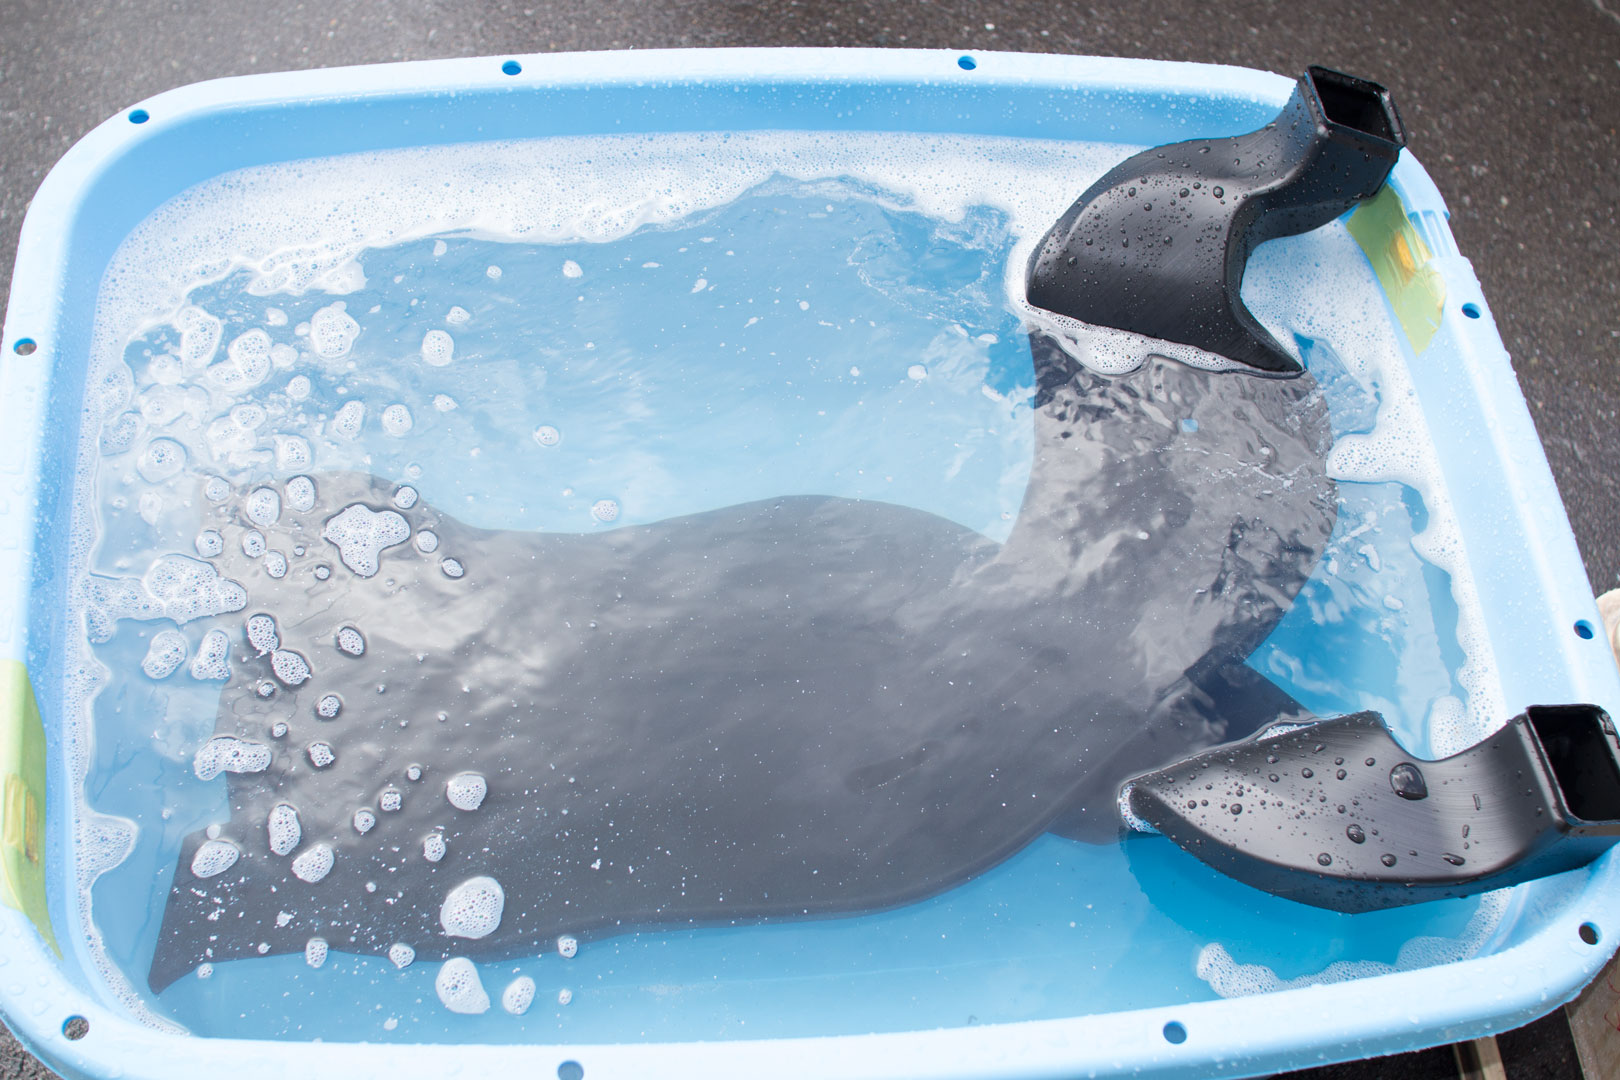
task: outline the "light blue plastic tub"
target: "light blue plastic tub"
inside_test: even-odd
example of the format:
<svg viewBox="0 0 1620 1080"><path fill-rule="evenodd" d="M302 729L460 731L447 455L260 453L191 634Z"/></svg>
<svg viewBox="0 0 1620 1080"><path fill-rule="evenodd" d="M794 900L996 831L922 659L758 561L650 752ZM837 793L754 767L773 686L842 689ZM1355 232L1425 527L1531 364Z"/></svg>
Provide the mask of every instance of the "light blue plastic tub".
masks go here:
<svg viewBox="0 0 1620 1080"><path fill-rule="evenodd" d="M1281 76L1223 67L1070 57L849 50L722 50L538 56L433 62L227 79L173 90L109 120L78 143L47 176L25 219L0 353L0 654L13 692L0 706L0 765L8 771L0 814L5 906L0 906L0 1012L29 1047L66 1075L163 1077L226 1070L240 1078L290 1075L779 1076L1241 1076L1398 1051L1515 1027L1569 998L1598 971L1620 926L1620 866L1612 853L1584 871L1519 887L1504 923L1475 959L1244 998L1020 1022L939 1028L803 1038L573 1045L383 1044L205 1038L142 1026L116 1005L94 972L75 895L76 821L60 739L65 669L67 541L92 315L103 272L118 245L148 213L182 190L229 170L323 154L548 135L779 129L932 132L1151 144L1251 130L1274 115L1293 85ZM1450 237L1443 200L1418 162L1404 154L1390 180L1446 288L1440 331L1409 365L1464 537L1509 707L1578 700L1620 709L1620 684L1557 492L1476 278ZM29 768L25 684L36 696L46 746L43 777ZM46 918L28 916L28 873L43 868Z"/></svg>

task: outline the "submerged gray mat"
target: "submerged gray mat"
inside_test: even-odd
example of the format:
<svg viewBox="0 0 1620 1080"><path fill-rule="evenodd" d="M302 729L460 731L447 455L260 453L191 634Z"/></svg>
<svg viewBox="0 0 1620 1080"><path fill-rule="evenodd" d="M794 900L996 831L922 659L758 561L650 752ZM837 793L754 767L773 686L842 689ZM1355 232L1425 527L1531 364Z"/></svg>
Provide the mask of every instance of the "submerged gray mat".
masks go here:
<svg viewBox="0 0 1620 1080"><path fill-rule="evenodd" d="M1091 374L1037 337L1034 463L1024 505L1004 545L929 513L882 502L803 496L740 505L646 525L576 535L473 529L425 502L397 509L394 482L359 474L318 474L313 508L298 513L287 498L266 542L290 561L283 578L241 551L250 522L241 495L213 510L228 552L215 563L251 597L241 615L275 619L283 672L236 633L215 731L271 749L264 771L228 774L231 818L217 833L240 854L226 871L200 878L192 867L203 833L183 844L150 975L155 991L204 962L302 950L312 935L343 951L378 953L405 942L423 959L540 952L561 932L586 937L652 926L818 916L874 909L930 896L994 865L1049 828L1092 841L1116 837L1118 785L1129 775L1247 732L1289 702L1241 666L1286 610L1330 536L1336 493L1322 466L1330 432L1314 382L1204 373L1158 360L1125 377ZM494 930L476 939L448 935L440 911L452 888L480 875L499 881L505 900ZM323 534L352 505L390 540L371 576L358 575ZM282 802L297 810L299 844L273 852L266 821ZM467 772L484 778L488 794L474 811L452 806L446 782ZM330 872L310 883L292 866L320 843L332 849ZM364 637L362 656L338 648L345 627ZM306 660L311 677L291 686L289 653ZM316 714L325 695L342 699L336 718ZM311 743L330 746L330 764L314 764ZM439 538L430 555L415 542L425 529ZM363 808L376 820L363 835L353 823Z"/></svg>

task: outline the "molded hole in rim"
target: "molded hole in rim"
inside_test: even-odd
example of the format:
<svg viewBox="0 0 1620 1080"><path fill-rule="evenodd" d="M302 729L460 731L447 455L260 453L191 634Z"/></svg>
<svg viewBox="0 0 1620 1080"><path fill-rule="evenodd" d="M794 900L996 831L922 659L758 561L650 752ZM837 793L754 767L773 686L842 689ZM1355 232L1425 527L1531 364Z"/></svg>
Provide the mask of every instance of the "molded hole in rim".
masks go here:
<svg viewBox="0 0 1620 1080"><path fill-rule="evenodd" d="M558 1080L583 1080L584 1074L583 1066L576 1061L570 1060L561 1063L557 1069Z"/></svg>
<svg viewBox="0 0 1620 1080"><path fill-rule="evenodd" d="M76 1041L85 1037L89 1030L89 1022L82 1016L74 1015L67 1018L62 1027L63 1036L72 1041Z"/></svg>
<svg viewBox="0 0 1620 1080"><path fill-rule="evenodd" d="M1476 304L1470 303L1464 303L1461 309L1463 314L1470 319L1479 319L1482 315L1481 309Z"/></svg>
<svg viewBox="0 0 1620 1080"><path fill-rule="evenodd" d="M131 111L128 115L128 120L134 124L144 124L150 119L150 115L146 110L137 108Z"/></svg>
<svg viewBox="0 0 1620 1080"><path fill-rule="evenodd" d="M522 69L522 65L516 60L506 60L501 67L501 71L506 75L511 76L515 76L521 73Z"/></svg>
<svg viewBox="0 0 1620 1080"><path fill-rule="evenodd" d="M975 69L977 65L975 59L970 55L961 55L958 60L957 63L960 68L967 71L971 71Z"/></svg>
<svg viewBox="0 0 1620 1080"><path fill-rule="evenodd" d="M1163 1034L1166 1041L1172 1044L1179 1045L1186 1041L1188 1034L1184 1025L1176 1021L1172 1021L1164 1025Z"/></svg>
<svg viewBox="0 0 1620 1080"><path fill-rule="evenodd" d="M1598 927L1593 922L1583 922L1578 929L1578 935L1581 941L1588 945L1597 945L1601 939L1601 934Z"/></svg>
<svg viewBox="0 0 1620 1080"><path fill-rule="evenodd" d="M1574 631L1578 637L1584 640L1590 640L1594 638L1595 632L1594 628L1591 623L1583 619L1574 623Z"/></svg>
<svg viewBox="0 0 1620 1080"><path fill-rule="evenodd" d="M37 343L31 338L24 337L16 341L13 347L16 354L23 356L28 356L33 354L37 349Z"/></svg>

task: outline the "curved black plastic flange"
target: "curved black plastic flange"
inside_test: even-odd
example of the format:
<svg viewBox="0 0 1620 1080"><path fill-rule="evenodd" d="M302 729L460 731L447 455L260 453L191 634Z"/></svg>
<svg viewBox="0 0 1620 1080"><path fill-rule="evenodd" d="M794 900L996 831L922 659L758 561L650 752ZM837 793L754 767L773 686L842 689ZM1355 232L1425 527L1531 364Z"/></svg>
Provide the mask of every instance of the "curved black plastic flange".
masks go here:
<svg viewBox="0 0 1620 1080"><path fill-rule="evenodd" d="M1265 240L1304 232L1329 222L1382 187L1406 139L1389 93L1376 83L1313 66L1300 77L1292 96L1274 121L1254 132L1229 138L1193 140L1143 151L1115 167L1087 190L1053 226L1030 258L1026 294L1033 305L1073 319L1194 346L1272 374L1297 374L1298 365L1247 310L1239 295L1245 266L1254 248Z"/></svg>
<svg viewBox="0 0 1620 1080"><path fill-rule="evenodd" d="M1368 712L1265 732L1131 780L1124 789L1129 810L1213 868L1266 892L1342 912L1360 912L1485 891L1585 865L1620 838L1620 743L1608 715L1593 705L1532 707L1494 735L1462 753L1434 762L1413 759L1394 741L1377 714Z"/></svg>

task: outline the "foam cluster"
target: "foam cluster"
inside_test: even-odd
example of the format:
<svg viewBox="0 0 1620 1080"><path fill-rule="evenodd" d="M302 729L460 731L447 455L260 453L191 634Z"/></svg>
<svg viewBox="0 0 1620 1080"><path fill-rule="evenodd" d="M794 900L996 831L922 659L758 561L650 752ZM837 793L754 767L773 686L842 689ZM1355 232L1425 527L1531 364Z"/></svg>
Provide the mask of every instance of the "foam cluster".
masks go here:
<svg viewBox="0 0 1620 1080"><path fill-rule="evenodd" d="M442 1004L450 1011L458 1014L477 1015L489 1011L490 999L482 984L476 968L472 961L463 957L454 957L444 962L435 978L435 990Z"/></svg>
<svg viewBox="0 0 1620 1080"><path fill-rule="evenodd" d="M213 737L195 753L193 765L195 776L204 781L210 781L222 773L247 774L263 772L272 762L272 752L269 747L227 735Z"/></svg>
<svg viewBox="0 0 1620 1080"><path fill-rule="evenodd" d="M440 921L445 933L451 936L475 939L486 937L499 926L504 910L504 891L497 880L488 876L477 876L464 881L451 890L441 906Z"/></svg>
<svg viewBox="0 0 1620 1080"><path fill-rule="evenodd" d="M410 528L403 516L392 510L376 511L356 502L326 521L321 538L337 547L343 564L360 577L373 577L379 569L380 553L385 549L405 542L410 536Z"/></svg>

